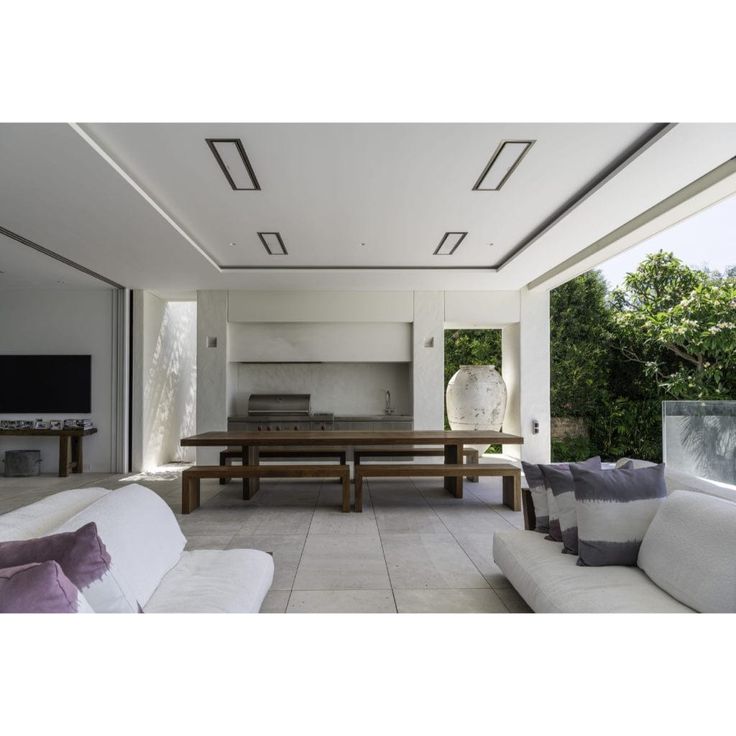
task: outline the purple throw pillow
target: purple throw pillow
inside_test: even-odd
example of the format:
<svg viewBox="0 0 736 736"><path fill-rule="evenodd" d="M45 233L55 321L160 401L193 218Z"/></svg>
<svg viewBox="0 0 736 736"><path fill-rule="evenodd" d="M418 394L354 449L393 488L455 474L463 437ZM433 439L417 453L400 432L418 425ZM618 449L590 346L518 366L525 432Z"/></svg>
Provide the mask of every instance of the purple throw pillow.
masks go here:
<svg viewBox="0 0 736 736"><path fill-rule="evenodd" d="M108 571L110 564L110 556L98 535L96 523L90 522L74 532L66 532L33 539L14 541L0 542L0 569L50 561L58 563L64 574L74 586L81 590L100 578Z"/></svg>
<svg viewBox="0 0 736 736"><path fill-rule="evenodd" d="M79 593L77 588L64 574L60 565L53 561L16 566L0 570L0 613L78 613Z"/></svg>

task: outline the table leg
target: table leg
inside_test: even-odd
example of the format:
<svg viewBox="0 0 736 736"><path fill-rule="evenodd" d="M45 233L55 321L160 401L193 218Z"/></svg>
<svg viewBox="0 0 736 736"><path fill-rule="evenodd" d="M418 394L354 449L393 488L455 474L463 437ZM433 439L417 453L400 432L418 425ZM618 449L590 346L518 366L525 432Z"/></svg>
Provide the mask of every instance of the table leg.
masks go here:
<svg viewBox="0 0 736 736"><path fill-rule="evenodd" d="M71 449L72 471L74 473L83 473L83 436L71 436Z"/></svg>
<svg viewBox="0 0 736 736"><path fill-rule="evenodd" d="M462 464L464 457L462 444L449 444L444 446L444 463L447 465L453 465ZM463 498L463 478L461 474L456 476L446 476L444 482L444 487L457 498Z"/></svg>
<svg viewBox="0 0 736 736"><path fill-rule="evenodd" d="M260 478L243 478L243 499L248 500L252 499L254 495L258 492L260 483ZM259 465L259 447L250 445L252 446L243 446L242 450L243 464L248 465Z"/></svg>
<svg viewBox="0 0 736 736"><path fill-rule="evenodd" d="M68 435L60 435L59 440L59 477L67 477L69 470L69 460L70 438Z"/></svg>

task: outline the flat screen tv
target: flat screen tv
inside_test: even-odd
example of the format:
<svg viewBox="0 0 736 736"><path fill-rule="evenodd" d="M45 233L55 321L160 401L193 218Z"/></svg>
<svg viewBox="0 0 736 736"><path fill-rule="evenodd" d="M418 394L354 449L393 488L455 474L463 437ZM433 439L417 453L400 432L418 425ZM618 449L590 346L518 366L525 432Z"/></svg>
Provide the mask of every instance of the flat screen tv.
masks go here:
<svg viewBox="0 0 736 736"><path fill-rule="evenodd" d="M91 355L0 355L0 413L91 413Z"/></svg>

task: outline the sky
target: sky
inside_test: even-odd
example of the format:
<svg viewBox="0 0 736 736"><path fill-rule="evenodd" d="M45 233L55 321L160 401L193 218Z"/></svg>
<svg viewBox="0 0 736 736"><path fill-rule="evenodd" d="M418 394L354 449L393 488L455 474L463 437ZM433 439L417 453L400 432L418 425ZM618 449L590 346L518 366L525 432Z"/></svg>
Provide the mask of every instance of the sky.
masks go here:
<svg viewBox="0 0 736 736"><path fill-rule="evenodd" d="M616 256L598 267L608 282L610 288L620 285L628 272L634 271L647 254L663 250L672 252L689 266L700 267L706 265L714 270L724 270L726 267L736 265L736 196L731 196L629 249Z"/></svg>

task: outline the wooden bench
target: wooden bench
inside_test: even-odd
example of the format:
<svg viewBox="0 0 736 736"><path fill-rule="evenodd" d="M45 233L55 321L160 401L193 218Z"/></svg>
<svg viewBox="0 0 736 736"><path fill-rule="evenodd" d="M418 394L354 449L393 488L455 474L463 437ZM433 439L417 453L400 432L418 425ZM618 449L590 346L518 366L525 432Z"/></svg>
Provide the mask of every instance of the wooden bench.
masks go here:
<svg viewBox="0 0 736 736"><path fill-rule="evenodd" d="M360 464L363 459L376 459L396 457L404 458L409 457L444 457L444 447L384 447L374 446L372 447L362 447L354 449L354 462L356 466ZM473 448L465 447L463 453L466 463L473 464L478 464L479 460L479 451ZM478 482L478 476L467 476L467 479L471 482Z"/></svg>
<svg viewBox="0 0 736 736"><path fill-rule="evenodd" d="M306 478L339 478L343 485L342 504L343 512L350 512L350 481L349 466L343 465L252 465L230 466L194 466L182 471L182 514L189 514L200 505L200 481L204 478ZM244 498L248 498L244 488Z"/></svg>
<svg viewBox="0 0 736 736"><path fill-rule="evenodd" d="M268 459L335 459L342 465L346 464L347 453L345 448L329 447L309 447L305 448L291 447L261 448L258 454L259 458ZM220 451L219 456L220 466L229 466L234 458L243 461L243 453L241 448ZM226 477L220 477L219 484L224 485L230 480Z"/></svg>
<svg viewBox="0 0 736 736"><path fill-rule="evenodd" d="M515 511L521 510L521 492L520 469L514 465L506 464L489 463L472 465L464 464L457 465L437 464L384 464L355 465L355 512L362 511L363 502L362 483L364 477L412 477L416 476L429 477L463 477L470 473L476 476L501 476L503 480L503 504ZM462 498L462 490L456 497Z"/></svg>

